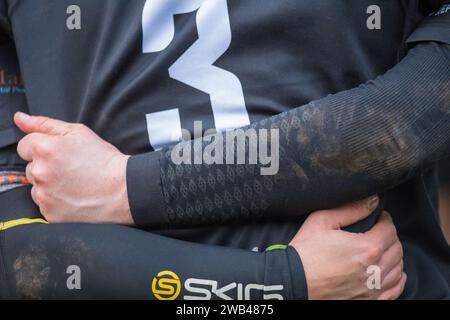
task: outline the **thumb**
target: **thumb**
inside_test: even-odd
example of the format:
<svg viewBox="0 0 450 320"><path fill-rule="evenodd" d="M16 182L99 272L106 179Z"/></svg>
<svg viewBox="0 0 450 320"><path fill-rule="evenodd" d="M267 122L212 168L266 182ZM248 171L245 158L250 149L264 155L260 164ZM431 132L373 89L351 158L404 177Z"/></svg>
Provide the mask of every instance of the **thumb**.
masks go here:
<svg viewBox="0 0 450 320"><path fill-rule="evenodd" d="M348 204L335 209L321 211L322 216L325 217L325 221L327 226L333 229L340 229L349 226L358 222L368 217L377 207L379 203L379 197L376 195L369 198L359 201Z"/></svg>
<svg viewBox="0 0 450 320"><path fill-rule="evenodd" d="M52 135L64 135L70 130L69 123L62 121L42 116L31 116L27 114L21 112L17 112L14 116L14 122L20 130L27 134L34 133L40 133Z"/></svg>

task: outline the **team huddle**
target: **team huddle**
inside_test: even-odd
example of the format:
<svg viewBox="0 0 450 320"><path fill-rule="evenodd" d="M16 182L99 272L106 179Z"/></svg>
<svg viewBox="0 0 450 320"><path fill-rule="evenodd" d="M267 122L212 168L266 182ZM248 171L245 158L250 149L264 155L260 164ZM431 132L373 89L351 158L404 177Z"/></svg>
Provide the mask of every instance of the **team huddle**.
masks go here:
<svg viewBox="0 0 450 320"><path fill-rule="evenodd" d="M117 298L170 300L177 299L450 299L450 248L444 236L445 220L438 212L448 194L438 187L449 179L444 176L450 154L450 2L409 0L310 1L286 0L213 0L59 1L0 0L0 298L50 299Z"/></svg>

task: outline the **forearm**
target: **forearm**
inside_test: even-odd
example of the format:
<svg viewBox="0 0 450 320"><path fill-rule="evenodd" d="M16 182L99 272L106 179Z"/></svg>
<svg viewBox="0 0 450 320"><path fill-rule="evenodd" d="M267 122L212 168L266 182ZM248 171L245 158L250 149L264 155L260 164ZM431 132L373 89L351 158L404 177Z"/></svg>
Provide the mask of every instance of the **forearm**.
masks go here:
<svg viewBox="0 0 450 320"><path fill-rule="evenodd" d="M317 209L329 208L387 190L412 177L419 168L436 162L450 142L450 51L448 46L430 43L420 45L409 52L406 58L386 74L357 88L327 97L253 125L244 129L279 129L279 172L272 176L261 176L261 165L181 164L176 166L171 159L172 148L159 153L131 158L128 165L128 192L133 216L138 225L154 227L220 223L234 219L289 216L306 214ZM224 158L229 151L224 141ZM158 207L157 214L148 211ZM203 143L202 152L207 144Z"/></svg>
<svg viewBox="0 0 450 320"><path fill-rule="evenodd" d="M307 292L302 266L298 255L294 249L272 251L260 253L221 247L208 246L170 239L134 229L120 226L108 225L67 224L51 225L39 223L27 224L1 230L0 257L0 298L77 298L121 298L154 299L158 298L151 286L152 280L162 271L170 271L179 277L180 294L159 294L163 298L173 297L179 299L186 299L190 297L220 299L227 297L238 299L305 299ZM0 216L13 218L15 212L31 217L38 217L37 209L29 197L29 188L25 187L0 194ZM70 276L66 271L70 265L77 265L81 271L81 290L68 290L67 280ZM156 289L164 291L163 287L156 283ZM191 288L186 283L187 279L191 279ZM219 290L229 284L229 289ZM199 286L205 289L195 291Z"/></svg>

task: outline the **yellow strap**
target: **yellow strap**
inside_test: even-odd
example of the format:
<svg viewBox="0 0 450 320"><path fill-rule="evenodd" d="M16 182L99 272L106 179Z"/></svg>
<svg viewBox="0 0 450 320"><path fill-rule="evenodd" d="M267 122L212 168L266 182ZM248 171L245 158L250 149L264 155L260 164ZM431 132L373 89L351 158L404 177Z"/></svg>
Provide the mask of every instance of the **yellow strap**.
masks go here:
<svg viewBox="0 0 450 320"><path fill-rule="evenodd" d="M14 227L36 223L48 224L48 222L43 219L39 218L32 219L26 218L21 218L23 219L19 219L5 222L0 222L0 231L6 230Z"/></svg>

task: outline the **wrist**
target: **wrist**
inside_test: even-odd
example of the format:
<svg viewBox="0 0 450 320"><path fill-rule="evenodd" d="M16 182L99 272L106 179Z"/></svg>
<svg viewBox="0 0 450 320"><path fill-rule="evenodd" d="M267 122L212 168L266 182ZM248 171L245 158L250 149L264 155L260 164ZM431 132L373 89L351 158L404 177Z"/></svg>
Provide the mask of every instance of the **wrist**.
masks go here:
<svg viewBox="0 0 450 320"><path fill-rule="evenodd" d="M312 267L313 262L311 260L311 254L306 247L299 244L301 243L296 243L296 245L290 244L293 251L297 254L302 265L302 270L304 277L307 291L306 292L308 300L320 300L321 298L319 294L321 290L318 287L317 280L318 280L314 272L316 268ZM312 260L314 261L314 255Z"/></svg>
<svg viewBox="0 0 450 320"><path fill-rule="evenodd" d="M110 196L108 201L105 205L109 207L110 209L109 219L111 223L125 225L135 225L131 213L128 197L126 177L127 164L130 156L122 154L118 154L111 159L108 171L113 178L107 183L110 185L109 192Z"/></svg>

